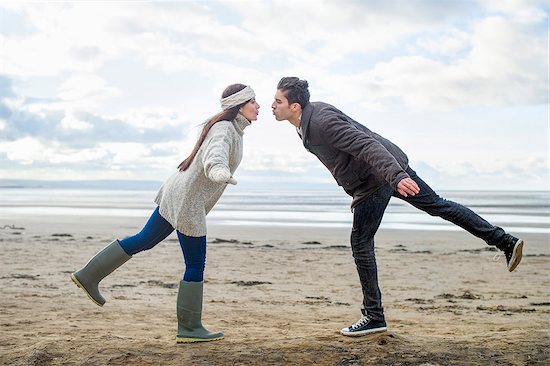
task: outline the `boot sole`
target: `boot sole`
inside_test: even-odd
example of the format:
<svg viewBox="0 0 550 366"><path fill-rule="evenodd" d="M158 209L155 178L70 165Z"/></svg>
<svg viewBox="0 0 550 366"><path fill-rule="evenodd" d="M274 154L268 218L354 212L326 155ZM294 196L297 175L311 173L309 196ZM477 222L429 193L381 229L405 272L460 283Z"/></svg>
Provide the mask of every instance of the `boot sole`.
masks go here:
<svg viewBox="0 0 550 366"><path fill-rule="evenodd" d="M176 338L176 342L179 343L189 343L204 342L220 340L224 339L224 337L218 337L214 338L210 338L206 339L200 338Z"/></svg>
<svg viewBox="0 0 550 366"><path fill-rule="evenodd" d="M512 257L510 261L510 263L508 267L509 272L510 272L514 271L516 267L520 264L522 257L522 251L524 243L524 241L520 239L519 239L516 244L513 250Z"/></svg>
<svg viewBox="0 0 550 366"><path fill-rule="evenodd" d="M97 305L101 307L104 305L98 302L90 295L86 289L78 280L74 275L75 274L71 274L71 280L80 288L84 291L90 300L91 300Z"/></svg>

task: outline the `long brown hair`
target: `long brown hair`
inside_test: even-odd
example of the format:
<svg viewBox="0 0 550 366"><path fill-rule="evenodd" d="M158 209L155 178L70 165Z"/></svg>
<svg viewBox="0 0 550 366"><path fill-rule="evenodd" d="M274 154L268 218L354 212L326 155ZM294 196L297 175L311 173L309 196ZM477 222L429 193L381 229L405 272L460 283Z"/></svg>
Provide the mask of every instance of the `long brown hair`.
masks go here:
<svg viewBox="0 0 550 366"><path fill-rule="evenodd" d="M249 102L248 101L239 105L226 109L210 118L207 122L205 122L204 126L196 144L189 156L178 165L178 169L181 171L184 171L188 169L201 146L205 139L209 131L214 124L220 121L232 121L237 115L239 111L240 107ZM225 89L222 94L222 99L236 93L244 89L247 86L243 84L232 84Z"/></svg>

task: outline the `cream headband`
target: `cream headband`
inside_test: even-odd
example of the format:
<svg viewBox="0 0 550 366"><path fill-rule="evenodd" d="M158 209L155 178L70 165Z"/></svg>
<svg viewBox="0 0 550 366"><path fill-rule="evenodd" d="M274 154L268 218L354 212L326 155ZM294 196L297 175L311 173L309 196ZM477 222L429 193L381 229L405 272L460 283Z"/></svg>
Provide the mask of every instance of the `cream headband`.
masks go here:
<svg viewBox="0 0 550 366"><path fill-rule="evenodd" d="M230 108L241 104L255 98L255 94L253 90L250 86L246 86L245 88L236 93L230 95L224 98L220 99L221 106L224 111Z"/></svg>

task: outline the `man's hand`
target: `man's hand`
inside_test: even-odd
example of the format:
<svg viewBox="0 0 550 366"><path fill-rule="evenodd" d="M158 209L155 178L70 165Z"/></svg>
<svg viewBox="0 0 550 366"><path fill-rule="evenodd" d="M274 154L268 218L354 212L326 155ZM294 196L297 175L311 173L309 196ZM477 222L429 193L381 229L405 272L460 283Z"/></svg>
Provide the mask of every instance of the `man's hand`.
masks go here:
<svg viewBox="0 0 550 366"><path fill-rule="evenodd" d="M413 196L420 192L420 189L417 184L413 179L409 178L404 178L398 183L396 188L397 188L398 193L405 197L412 196Z"/></svg>

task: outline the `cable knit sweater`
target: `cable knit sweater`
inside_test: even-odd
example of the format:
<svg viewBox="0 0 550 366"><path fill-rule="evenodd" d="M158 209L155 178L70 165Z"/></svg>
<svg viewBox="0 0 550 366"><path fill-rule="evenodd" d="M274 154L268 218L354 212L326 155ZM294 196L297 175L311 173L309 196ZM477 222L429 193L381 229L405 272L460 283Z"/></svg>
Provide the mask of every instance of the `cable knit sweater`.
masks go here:
<svg viewBox="0 0 550 366"><path fill-rule="evenodd" d="M220 121L212 126L189 168L185 171L176 171L161 187L155 199L155 203L159 204L159 212L175 229L188 236L197 237L206 236L206 216L221 196L227 185L228 180L236 170L242 159L243 143L242 139L244 130L251 123L239 113L233 121Z"/></svg>

